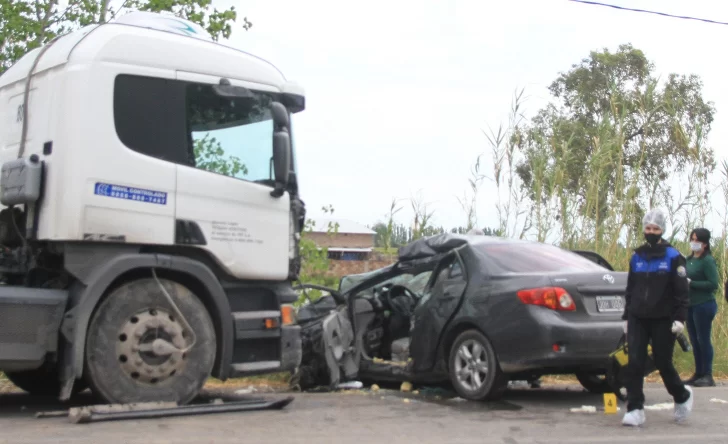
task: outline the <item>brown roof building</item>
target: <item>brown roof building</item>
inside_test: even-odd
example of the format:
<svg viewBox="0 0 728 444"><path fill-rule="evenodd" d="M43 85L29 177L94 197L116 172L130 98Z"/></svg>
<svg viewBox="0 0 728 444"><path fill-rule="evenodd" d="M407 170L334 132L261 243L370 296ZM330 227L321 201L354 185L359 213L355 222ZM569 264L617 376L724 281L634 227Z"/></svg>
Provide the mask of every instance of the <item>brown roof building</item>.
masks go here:
<svg viewBox="0 0 728 444"><path fill-rule="evenodd" d="M353 260L360 261L369 259L373 250L375 243L375 232L367 227L352 221L340 219L313 219L314 225L311 232L306 235L312 240L321 248L328 248L328 255L330 259L339 260ZM329 233L329 228L330 224L333 228L338 225L336 232Z"/></svg>

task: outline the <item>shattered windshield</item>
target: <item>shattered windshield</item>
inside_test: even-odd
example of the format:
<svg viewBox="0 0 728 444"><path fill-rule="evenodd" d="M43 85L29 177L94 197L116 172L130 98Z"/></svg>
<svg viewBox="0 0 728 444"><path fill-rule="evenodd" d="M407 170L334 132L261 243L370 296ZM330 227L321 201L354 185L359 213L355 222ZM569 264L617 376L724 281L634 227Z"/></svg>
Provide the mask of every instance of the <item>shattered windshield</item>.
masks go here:
<svg viewBox="0 0 728 444"><path fill-rule="evenodd" d="M391 285L402 285L414 292L421 295L429 281L432 271L428 270L417 274L413 274L407 273L395 276L382 282L378 282L370 287L362 290L361 293L371 293L375 287L379 287ZM371 273L349 276L342 279L342 292L367 279L370 279L377 274Z"/></svg>

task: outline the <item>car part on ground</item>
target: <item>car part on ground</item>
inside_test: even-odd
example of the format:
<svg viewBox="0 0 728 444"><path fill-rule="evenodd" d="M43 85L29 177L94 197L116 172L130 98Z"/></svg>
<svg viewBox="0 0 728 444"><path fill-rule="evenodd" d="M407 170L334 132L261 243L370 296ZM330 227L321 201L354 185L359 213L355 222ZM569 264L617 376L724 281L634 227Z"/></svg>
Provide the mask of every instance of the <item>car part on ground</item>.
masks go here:
<svg viewBox="0 0 728 444"><path fill-rule="evenodd" d="M290 397L274 400L269 400L258 398L225 402L219 399L209 404L180 405L170 402L155 402L126 404L98 405L72 408L66 411L40 412L36 414L36 418L51 418L68 416L70 423L81 424L106 421L132 420L195 415L249 411L283 409L295 399Z"/></svg>

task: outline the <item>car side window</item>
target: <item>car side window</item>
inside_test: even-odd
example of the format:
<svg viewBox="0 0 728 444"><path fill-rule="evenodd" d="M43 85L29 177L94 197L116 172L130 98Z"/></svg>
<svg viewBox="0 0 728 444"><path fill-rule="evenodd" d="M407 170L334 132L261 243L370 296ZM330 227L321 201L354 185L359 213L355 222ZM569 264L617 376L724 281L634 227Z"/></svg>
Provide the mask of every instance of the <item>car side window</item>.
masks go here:
<svg viewBox="0 0 728 444"><path fill-rule="evenodd" d="M463 277L463 272L462 267L460 262L456 257L448 269L450 269L449 278Z"/></svg>

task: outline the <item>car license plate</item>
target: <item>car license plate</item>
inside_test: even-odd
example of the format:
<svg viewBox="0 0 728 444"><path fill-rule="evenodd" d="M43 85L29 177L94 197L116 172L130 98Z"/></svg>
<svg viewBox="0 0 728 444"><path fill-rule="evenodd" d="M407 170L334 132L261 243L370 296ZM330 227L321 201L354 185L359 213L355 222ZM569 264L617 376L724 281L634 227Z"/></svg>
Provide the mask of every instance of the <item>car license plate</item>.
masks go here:
<svg viewBox="0 0 728 444"><path fill-rule="evenodd" d="M624 312L624 302L622 296L596 296L597 310L600 312Z"/></svg>

